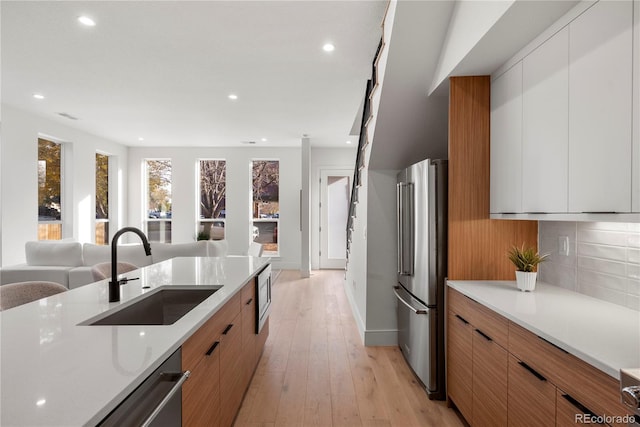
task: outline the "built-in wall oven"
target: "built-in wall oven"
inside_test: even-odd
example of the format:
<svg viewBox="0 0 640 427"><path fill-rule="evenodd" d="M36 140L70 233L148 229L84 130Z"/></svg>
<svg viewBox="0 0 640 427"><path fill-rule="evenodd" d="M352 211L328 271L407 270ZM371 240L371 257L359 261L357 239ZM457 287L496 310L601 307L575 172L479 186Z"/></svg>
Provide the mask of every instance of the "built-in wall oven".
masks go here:
<svg viewBox="0 0 640 427"><path fill-rule="evenodd" d="M272 272L271 265L267 265L258 275L256 280L257 312L256 334L260 332L269 315L271 307L271 286L272 282L271 273Z"/></svg>

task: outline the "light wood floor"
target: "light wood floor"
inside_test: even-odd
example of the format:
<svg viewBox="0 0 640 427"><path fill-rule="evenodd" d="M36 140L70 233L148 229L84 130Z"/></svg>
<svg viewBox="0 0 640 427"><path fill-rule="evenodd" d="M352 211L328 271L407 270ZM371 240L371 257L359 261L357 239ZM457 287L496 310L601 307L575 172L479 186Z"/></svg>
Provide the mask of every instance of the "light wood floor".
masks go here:
<svg viewBox="0 0 640 427"><path fill-rule="evenodd" d="M263 354L246 395L235 423L235 427L280 426L421 426L462 426L458 416L442 402L430 401L406 364L398 347L363 347L343 287L343 270L313 271L311 279L300 279L298 271L282 271L273 287L273 302L270 320L270 334Z"/></svg>

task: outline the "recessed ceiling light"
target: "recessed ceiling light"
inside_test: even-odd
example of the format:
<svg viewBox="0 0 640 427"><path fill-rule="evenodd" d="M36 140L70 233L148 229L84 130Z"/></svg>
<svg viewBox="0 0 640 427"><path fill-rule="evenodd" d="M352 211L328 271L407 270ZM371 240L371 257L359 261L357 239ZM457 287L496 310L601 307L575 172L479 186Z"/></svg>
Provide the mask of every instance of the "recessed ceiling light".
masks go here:
<svg viewBox="0 0 640 427"><path fill-rule="evenodd" d="M346 144L350 144L353 142L351 140L347 140L346 143Z"/></svg>
<svg viewBox="0 0 640 427"><path fill-rule="evenodd" d="M232 100L237 100L238 98L239 97L235 94L230 94L229 93L228 98Z"/></svg>
<svg viewBox="0 0 640 427"><path fill-rule="evenodd" d="M144 141L144 138L143 137L139 137L138 140L139 141Z"/></svg>
<svg viewBox="0 0 640 427"><path fill-rule="evenodd" d="M262 143L263 142L266 142L267 140L267 138L261 138Z"/></svg>
<svg viewBox="0 0 640 427"><path fill-rule="evenodd" d="M79 17L78 16L78 21L82 24L86 26L92 27L96 25L95 21L89 17L84 15Z"/></svg>
<svg viewBox="0 0 640 427"><path fill-rule="evenodd" d="M335 46L334 45L330 43L327 43L322 46L324 47L322 47L325 52L331 52L335 50Z"/></svg>
<svg viewBox="0 0 640 427"><path fill-rule="evenodd" d="M45 98L44 95L43 95L39 93L35 93L34 95L33 93L33 98L40 100L44 99Z"/></svg>
<svg viewBox="0 0 640 427"><path fill-rule="evenodd" d="M36 403L37 406L42 406L46 403L46 399L42 398L44 399L39 399Z"/></svg>

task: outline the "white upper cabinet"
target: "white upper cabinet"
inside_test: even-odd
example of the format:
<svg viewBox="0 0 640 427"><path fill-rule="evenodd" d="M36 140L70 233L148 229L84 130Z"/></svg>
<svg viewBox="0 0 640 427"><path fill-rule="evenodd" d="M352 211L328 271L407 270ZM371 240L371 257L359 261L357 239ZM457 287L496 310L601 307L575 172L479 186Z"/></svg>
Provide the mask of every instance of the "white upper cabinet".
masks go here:
<svg viewBox="0 0 640 427"><path fill-rule="evenodd" d="M565 27L523 59L523 80L522 192L523 196L522 205L523 212L551 212L556 213L567 212L568 176L568 106L569 70L568 66L569 56L569 29Z"/></svg>
<svg viewBox="0 0 640 427"><path fill-rule="evenodd" d="M522 212L522 183L521 179L522 157L522 62L519 62L491 83L491 123L490 130L491 134L490 161L490 213L513 213Z"/></svg>
<svg viewBox="0 0 640 427"><path fill-rule="evenodd" d="M632 126L632 34L633 10L631 1L609 1L601 0L569 24L569 212L631 212Z"/></svg>

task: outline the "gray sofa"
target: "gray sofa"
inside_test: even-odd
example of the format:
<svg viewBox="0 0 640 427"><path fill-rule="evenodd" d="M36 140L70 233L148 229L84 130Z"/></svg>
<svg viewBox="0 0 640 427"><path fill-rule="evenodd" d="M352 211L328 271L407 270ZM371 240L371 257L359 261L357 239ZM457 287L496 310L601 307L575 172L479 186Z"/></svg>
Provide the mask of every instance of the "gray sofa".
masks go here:
<svg viewBox="0 0 640 427"><path fill-rule="evenodd" d="M67 241L35 241L25 243L26 263L17 265L0 268L0 285L11 283L27 281L51 281L59 283L71 289L94 282L91 269L94 264L111 261L111 247L107 246ZM151 243L152 255L147 257L140 244L118 245L118 261L124 261L142 267L175 257L184 256L226 256L228 252L228 243L224 240L218 241L201 241L178 244Z"/></svg>

